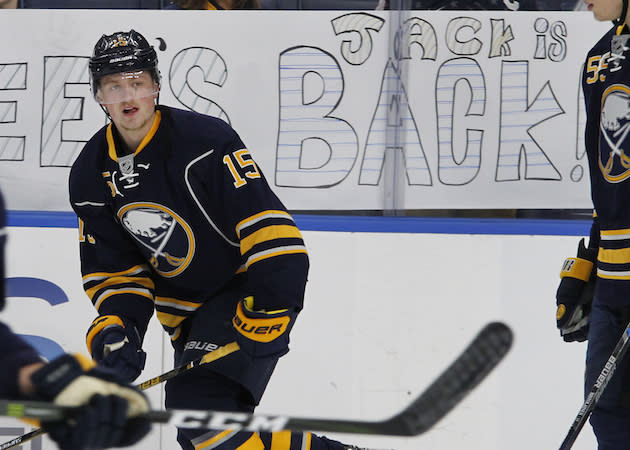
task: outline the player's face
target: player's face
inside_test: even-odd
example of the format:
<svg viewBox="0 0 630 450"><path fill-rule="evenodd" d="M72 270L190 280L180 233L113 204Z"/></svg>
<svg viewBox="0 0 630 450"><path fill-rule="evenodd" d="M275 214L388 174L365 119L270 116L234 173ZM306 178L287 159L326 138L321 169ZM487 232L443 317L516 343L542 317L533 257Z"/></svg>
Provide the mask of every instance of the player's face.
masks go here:
<svg viewBox="0 0 630 450"><path fill-rule="evenodd" d="M95 98L100 104L106 106L149 97L154 97L158 90L158 86L153 79L150 72L140 70L132 72L126 72L108 75L100 79Z"/></svg>
<svg viewBox="0 0 630 450"><path fill-rule="evenodd" d="M593 12L595 19L600 21L617 20L621 14L623 5L621 0L583 0L588 7L588 10Z"/></svg>
<svg viewBox="0 0 630 450"><path fill-rule="evenodd" d="M155 100L159 91L159 86L154 81L150 73L145 71L132 74L116 74L105 76L100 80L96 98L107 110L117 128L121 131L141 131L149 128L153 120L155 109Z"/></svg>

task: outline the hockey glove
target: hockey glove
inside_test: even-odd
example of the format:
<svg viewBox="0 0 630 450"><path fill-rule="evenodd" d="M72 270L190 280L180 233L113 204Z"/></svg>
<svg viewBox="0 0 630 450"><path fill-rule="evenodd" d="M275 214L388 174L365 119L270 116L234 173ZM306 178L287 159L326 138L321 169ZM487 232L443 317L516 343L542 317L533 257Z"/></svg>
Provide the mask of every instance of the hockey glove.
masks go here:
<svg viewBox="0 0 630 450"><path fill-rule="evenodd" d="M61 450L99 449L128 446L134 444L143 438L151 429L150 421L137 416L150 410L149 404L144 394L132 386L120 384L112 370L101 367L94 367L94 363L83 357L65 354L33 373L31 379L35 389L35 397L40 400L51 401L58 405L78 407L75 413L65 421L45 422L41 424Z"/></svg>
<svg viewBox="0 0 630 450"><path fill-rule="evenodd" d="M273 311L254 310L253 297L249 296L239 303L232 323L237 333L237 341L241 349L252 357L266 357L271 356L280 357L288 352L289 334L297 313L290 309L285 309Z"/></svg>
<svg viewBox="0 0 630 450"><path fill-rule="evenodd" d="M578 244L577 258L566 258L560 275L561 281L556 294L557 311L556 316L557 326L564 341L569 342L577 341L582 342L587 339L591 306L593 299L596 276L596 261L598 252L598 248L585 248L583 238Z"/></svg>
<svg viewBox="0 0 630 450"><path fill-rule="evenodd" d="M118 316L112 315L105 315L95 319L89 329L87 335L87 347L94 360L116 371L122 381L131 382L137 378L145 367L146 354L141 348L141 339L139 333L134 325Z"/></svg>

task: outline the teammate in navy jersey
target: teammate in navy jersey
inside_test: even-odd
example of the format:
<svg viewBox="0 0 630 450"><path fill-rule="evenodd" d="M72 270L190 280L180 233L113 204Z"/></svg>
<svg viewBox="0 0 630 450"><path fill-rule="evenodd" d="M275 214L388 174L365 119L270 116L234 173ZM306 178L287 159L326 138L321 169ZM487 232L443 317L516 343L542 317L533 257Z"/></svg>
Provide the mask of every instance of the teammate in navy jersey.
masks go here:
<svg viewBox="0 0 630 450"><path fill-rule="evenodd" d="M241 349L210 364L184 372L166 383L166 408L253 411L260 400L279 357L289 351L289 334L302 307L309 264L306 247L292 217L270 188L256 163L236 132L222 120L197 113L156 105L160 84L156 52L141 34L133 30L100 37L89 64L93 94L112 121L93 136L74 163L70 175L70 199L80 223L80 254L84 288L99 314L87 332L87 346L94 359L124 375L127 381L134 380L143 369L146 356L142 348L143 337L153 312L172 341L176 367L219 347L237 341ZM179 429L178 440L183 449L266 449L337 450L355 448L308 433L261 433Z"/></svg>
<svg viewBox="0 0 630 450"><path fill-rule="evenodd" d="M588 341L586 361L585 392L590 391L630 319L630 208L627 203L630 196L630 74L630 48L628 22L628 0L584 0L596 20L613 21L614 25L589 51L583 68L582 81L587 117L585 136L585 145L588 157L592 198L595 214L588 246L580 241L576 258L570 258L564 263L557 295L557 325L565 341ZM628 448L630 440L630 361L627 357L620 361L614 375L601 396L590 418L600 450L615 450Z"/></svg>
<svg viewBox="0 0 630 450"><path fill-rule="evenodd" d="M41 424L62 450L99 449L132 445L144 437L150 430L150 422L134 417L149 410L149 406L143 394L133 387L119 383L111 370L95 367L93 362L84 357L65 354L48 363L41 358L33 347L0 322L0 399L33 399L51 401L61 405L81 406L73 420ZM5 284L4 251L6 238L4 202L0 194L0 311L4 306Z"/></svg>

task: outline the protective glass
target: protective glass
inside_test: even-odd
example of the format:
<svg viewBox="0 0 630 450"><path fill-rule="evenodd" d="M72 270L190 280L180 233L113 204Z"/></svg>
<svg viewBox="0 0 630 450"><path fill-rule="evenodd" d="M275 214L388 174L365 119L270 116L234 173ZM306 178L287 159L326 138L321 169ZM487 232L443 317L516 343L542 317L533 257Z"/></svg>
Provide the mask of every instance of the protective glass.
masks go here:
<svg viewBox="0 0 630 450"><path fill-rule="evenodd" d="M99 80L98 87L95 96L96 101L103 105L108 105L127 102L143 98L150 97L158 93L159 89L158 85L153 79L151 72L142 70L131 72L124 72L105 76Z"/></svg>

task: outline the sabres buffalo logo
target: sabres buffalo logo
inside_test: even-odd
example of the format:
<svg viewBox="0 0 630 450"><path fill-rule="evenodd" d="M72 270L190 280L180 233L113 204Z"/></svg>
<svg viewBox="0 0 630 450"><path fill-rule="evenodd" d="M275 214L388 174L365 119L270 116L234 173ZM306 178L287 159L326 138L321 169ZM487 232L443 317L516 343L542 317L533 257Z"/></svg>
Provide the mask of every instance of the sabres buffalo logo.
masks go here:
<svg viewBox="0 0 630 450"><path fill-rule="evenodd" d="M123 226L140 245L140 249L157 273L167 278L176 276L185 270L194 255L195 245L194 236L190 227L184 220L171 210L161 205L150 203L133 203L125 206L118 211L118 218Z"/></svg>
<svg viewBox="0 0 630 450"><path fill-rule="evenodd" d="M624 85L614 85L606 89L602 96L602 104L600 122L599 167L605 179L612 183L619 183L630 177L630 156L625 154L624 147L630 149L630 141L627 136L630 131L630 88Z"/></svg>

